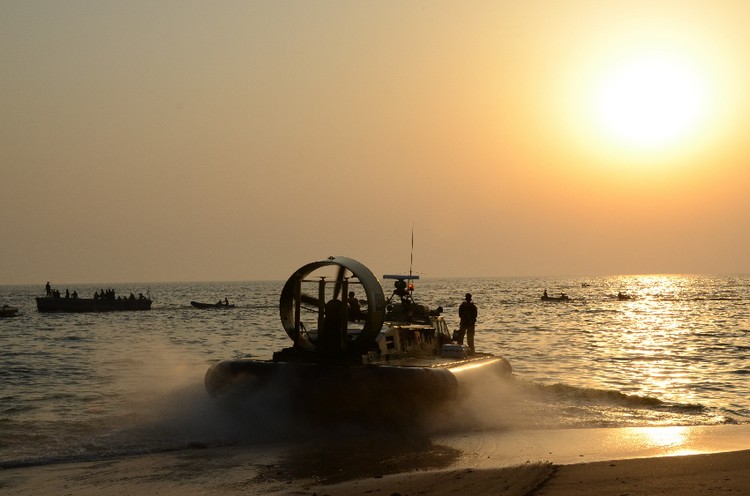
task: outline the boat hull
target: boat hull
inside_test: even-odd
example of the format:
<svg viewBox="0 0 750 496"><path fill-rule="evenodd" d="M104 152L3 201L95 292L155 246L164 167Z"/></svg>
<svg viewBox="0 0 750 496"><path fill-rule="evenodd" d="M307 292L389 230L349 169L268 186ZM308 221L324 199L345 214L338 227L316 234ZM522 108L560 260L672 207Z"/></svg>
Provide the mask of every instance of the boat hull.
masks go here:
<svg viewBox="0 0 750 496"><path fill-rule="evenodd" d="M570 298L566 296L554 297L546 296L548 297L542 296L540 301L551 302L566 302L570 301Z"/></svg>
<svg viewBox="0 0 750 496"><path fill-rule="evenodd" d="M0 318L16 316L18 312L18 308L9 306L10 305L4 305L0 310Z"/></svg>
<svg viewBox="0 0 750 496"><path fill-rule="evenodd" d="M243 397L266 388L271 391L284 391L284 397L292 400L292 408L334 419L361 417L374 418L402 417L406 412L417 412L457 400L474 385L485 383L488 377L508 377L512 372L509 362L503 358L489 355L478 358L438 364L405 366L384 363L363 365L338 365L291 362L279 362L244 359L222 361L211 366L205 376L205 387L212 396L237 395Z"/></svg>
<svg viewBox="0 0 750 496"><path fill-rule="evenodd" d="M69 313L100 312L123 311L143 311L151 309L152 300L148 299L123 299L115 300L84 298L66 298L44 297L37 297L36 300L38 311L44 313L54 313L58 312Z"/></svg>
<svg viewBox="0 0 750 496"><path fill-rule="evenodd" d="M191 305L196 308L203 309L220 309L235 308L235 305L233 304L228 305L216 303L205 303L194 301L190 301Z"/></svg>

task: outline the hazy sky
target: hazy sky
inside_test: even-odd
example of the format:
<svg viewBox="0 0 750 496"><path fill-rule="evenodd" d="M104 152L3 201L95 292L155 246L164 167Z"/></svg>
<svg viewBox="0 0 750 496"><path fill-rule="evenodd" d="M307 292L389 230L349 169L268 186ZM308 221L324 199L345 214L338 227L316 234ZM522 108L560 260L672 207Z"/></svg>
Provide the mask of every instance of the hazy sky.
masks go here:
<svg viewBox="0 0 750 496"><path fill-rule="evenodd" d="M750 1L734 1L381 1L0 1L0 142L2 231L0 235L0 284L284 279L306 262L340 254L360 260L378 274L408 269L414 229L414 271L425 276L583 275L663 273L749 273L750 251Z"/></svg>

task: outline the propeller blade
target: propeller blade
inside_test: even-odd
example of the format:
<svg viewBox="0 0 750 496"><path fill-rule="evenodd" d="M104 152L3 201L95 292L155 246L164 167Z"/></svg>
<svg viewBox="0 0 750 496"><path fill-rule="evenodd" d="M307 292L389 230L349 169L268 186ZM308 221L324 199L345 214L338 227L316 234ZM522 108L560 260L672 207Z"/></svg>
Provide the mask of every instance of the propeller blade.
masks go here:
<svg viewBox="0 0 750 496"><path fill-rule="evenodd" d="M345 277L346 268L343 266L339 266L339 270L336 279L334 289L333 299L338 299L339 294L341 290L342 284Z"/></svg>
<svg viewBox="0 0 750 496"><path fill-rule="evenodd" d="M318 298L309 295L305 293L300 294L301 301L302 303L310 305L317 307L320 306L320 302L319 302Z"/></svg>

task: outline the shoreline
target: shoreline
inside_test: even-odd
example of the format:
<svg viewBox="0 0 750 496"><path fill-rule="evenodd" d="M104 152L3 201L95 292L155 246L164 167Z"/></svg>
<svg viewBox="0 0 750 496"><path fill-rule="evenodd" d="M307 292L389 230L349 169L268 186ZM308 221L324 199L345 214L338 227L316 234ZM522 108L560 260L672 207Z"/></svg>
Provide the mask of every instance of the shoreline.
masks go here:
<svg viewBox="0 0 750 496"><path fill-rule="evenodd" d="M516 496L620 495L659 494L707 494L711 491L742 491L750 484L750 425L734 426L656 427L639 429L651 432L651 438L632 428L578 429L505 433L481 432L461 433L432 440L428 445L415 445L410 450L394 449L389 456L380 449L363 458L348 441L337 454L335 444L206 448L194 447L183 450L92 461L8 468L0 470L0 492L7 496L24 494L75 495L199 495L282 494L295 496L350 495L485 494ZM666 434L660 438L657 433L685 433L680 442ZM636 439L662 439L658 442L632 442ZM455 456L445 458L445 450L454 450ZM366 452L373 447L363 444L359 450ZM403 459L406 452L411 454L412 460Z"/></svg>

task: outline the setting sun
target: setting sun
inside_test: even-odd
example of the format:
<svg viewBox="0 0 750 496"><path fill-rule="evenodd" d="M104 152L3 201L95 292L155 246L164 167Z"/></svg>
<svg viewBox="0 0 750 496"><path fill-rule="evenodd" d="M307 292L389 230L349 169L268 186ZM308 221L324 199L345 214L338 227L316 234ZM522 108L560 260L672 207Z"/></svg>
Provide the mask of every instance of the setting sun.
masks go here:
<svg viewBox="0 0 750 496"><path fill-rule="evenodd" d="M595 117L602 132L612 139L625 145L641 149L657 149L672 145L689 138L700 128L706 117L709 92L698 71L686 61L679 58L661 55L647 56L640 55L618 63L604 73L594 98Z"/></svg>

